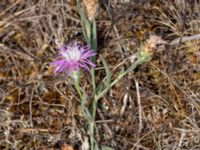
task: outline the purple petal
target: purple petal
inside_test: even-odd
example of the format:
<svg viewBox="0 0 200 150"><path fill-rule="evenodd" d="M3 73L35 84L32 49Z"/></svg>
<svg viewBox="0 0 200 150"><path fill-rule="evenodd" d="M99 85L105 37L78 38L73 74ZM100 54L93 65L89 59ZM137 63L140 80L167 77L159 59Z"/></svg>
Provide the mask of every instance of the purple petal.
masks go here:
<svg viewBox="0 0 200 150"><path fill-rule="evenodd" d="M83 53L81 57L87 59L85 58L91 57L96 55L96 52L92 51L88 51L84 53Z"/></svg>
<svg viewBox="0 0 200 150"><path fill-rule="evenodd" d="M59 48L59 57L56 59L58 60L49 64L53 65L55 68L55 72L59 73L65 71L66 71L70 74L69 75L75 70L78 71L82 68L89 71L90 70L89 66L95 67L95 64L89 59L97 54L96 53L96 52L92 50L91 50L89 46L84 46L82 47L80 43L76 42L72 43L74 44L64 45ZM70 56L72 56L71 60L70 57L67 60L64 56L68 55L68 52ZM76 56L77 52L77 49L79 52L80 50L80 56ZM73 50L76 50L74 53L73 54ZM70 52L68 51L69 49L70 51ZM74 59L73 57L74 55Z"/></svg>

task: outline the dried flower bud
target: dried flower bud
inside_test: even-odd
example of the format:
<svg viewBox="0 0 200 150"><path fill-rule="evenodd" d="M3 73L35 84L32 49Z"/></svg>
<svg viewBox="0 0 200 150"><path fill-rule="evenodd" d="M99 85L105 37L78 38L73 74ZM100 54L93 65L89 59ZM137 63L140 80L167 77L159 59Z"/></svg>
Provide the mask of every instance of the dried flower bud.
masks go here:
<svg viewBox="0 0 200 150"><path fill-rule="evenodd" d="M144 45L142 45L140 49L139 56L140 57L150 58L151 55L155 52L157 45L164 44L168 43L161 38L163 37L159 37L161 36L151 34L148 40L146 41L145 41Z"/></svg>
<svg viewBox="0 0 200 150"><path fill-rule="evenodd" d="M162 44L166 44L167 42L162 39L162 37L157 35L151 34L149 38L145 43L144 46L144 50L148 53L153 53L157 46L158 45Z"/></svg>
<svg viewBox="0 0 200 150"><path fill-rule="evenodd" d="M98 11L99 5L99 0L83 0L83 4L84 10L86 14L89 21L95 20L94 19L96 16Z"/></svg>
<svg viewBox="0 0 200 150"><path fill-rule="evenodd" d="M77 5L76 0L67 0L68 3L73 6Z"/></svg>

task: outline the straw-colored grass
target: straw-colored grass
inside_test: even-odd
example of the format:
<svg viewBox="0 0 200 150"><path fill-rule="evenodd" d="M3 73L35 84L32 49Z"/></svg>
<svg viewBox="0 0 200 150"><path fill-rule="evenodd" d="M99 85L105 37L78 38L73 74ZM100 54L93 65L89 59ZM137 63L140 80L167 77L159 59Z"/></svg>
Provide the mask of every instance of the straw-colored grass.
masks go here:
<svg viewBox="0 0 200 150"><path fill-rule="evenodd" d="M152 1L120 1L116 0L108 1L102 0L97 18L98 52L96 63L96 81L99 86L105 75L104 68L99 56L104 57L113 75L113 79L119 74L121 70L129 67L140 45L146 41L152 33L162 36L167 43L165 46L159 46L151 61L138 66L134 71L120 81L104 96L98 101L96 124L97 133L95 137L100 147L107 146L117 150L133 150L137 149L154 150L200 149L200 44L199 40L200 26L200 0L189 2L185 0L175 1L170 0ZM60 44L77 40L85 44L82 28L75 1L71 0L1 0L0 5L0 149L80 149L88 146L87 123L82 114L78 96L69 77L64 74L55 75L49 63L55 60ZM86 71L81 78L81 86L89 95L92 90L91 81ZM92 103L89 98L88 108Z"/></svg>

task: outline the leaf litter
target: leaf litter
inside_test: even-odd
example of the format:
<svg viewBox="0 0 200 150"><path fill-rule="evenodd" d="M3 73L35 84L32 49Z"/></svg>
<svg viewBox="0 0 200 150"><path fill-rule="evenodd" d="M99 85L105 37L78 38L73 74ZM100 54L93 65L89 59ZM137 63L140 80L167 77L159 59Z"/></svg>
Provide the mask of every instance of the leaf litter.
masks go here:
<svg viewBox="0 0 200 150"><path fill-rule="evenodd" d="M146 0L140 1L121 1L117 0L109 1L102 0L97 18L98 46L98 52L106 61L114 77L120 73L121 69L126 68L131 64L130 56L134 56L141 45L148 41L152 34L159 36L162 45L157 45L152 60L139 66L131 73L114 86L99 102L96 121L97 129L96 139L100 146L115 149L142 149L146 150L157 149L199 149L200 105L200 57L199 52L200 46L199 39L200 27L199 16L200 1L157 1ZM79 106L79 100L71 81L65 74L55 76L49 63L53 61L57 52L57 43L73 41L84 41L79 17L75 1L46 1L2 0L0 7L0 116L0 149L7 149L84 149L87 145L87 125ZM98 83L101 83L106 73L102 68L101 60L97 56L96 78ZM82 76L81 85L87 92L91 93L90 79L86 76ZM140 104L137 98L139 92ZM86 105L91 106L91 100Z"/></svg>

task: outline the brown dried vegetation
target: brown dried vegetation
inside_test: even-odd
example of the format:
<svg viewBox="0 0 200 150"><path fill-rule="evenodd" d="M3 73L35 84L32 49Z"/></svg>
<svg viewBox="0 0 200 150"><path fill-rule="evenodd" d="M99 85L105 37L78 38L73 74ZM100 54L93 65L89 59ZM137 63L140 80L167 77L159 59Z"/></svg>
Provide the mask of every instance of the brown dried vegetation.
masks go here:
<svg viewBox="0 0 200 150"><path fill-rule="evenodd" d="M110 1L102 0L97 18L98 42L98 53L106 59L113 74L113 78L120 72L121 68L125 68L131 64L129 57L135 54L140 46L152 33L160 35L168 44L158 48L151 61L140 66L117 84L112 90L98 102L98 107L96 123L98 131L96 137L100 147L105 145L117 150L140 149L144 150L195 149L200 149L200 51L200 43L199 39L169 44L172 40L182 37L195 35L200 33L200 4L199 0L188 1L184 0L141 0L114 0ZM81 112L79 99L71 81L65 74L55 75L52 68L49 64L56 56L59 44L75 40L84 41L79 15L74 0L1 0L0 5L0 149L81 149L87 142L87 123ZM102 63L97 57L96 80L100 84L105 74ZM92 90L89 77L84 73L80 84L90 96Z"/></svg>

